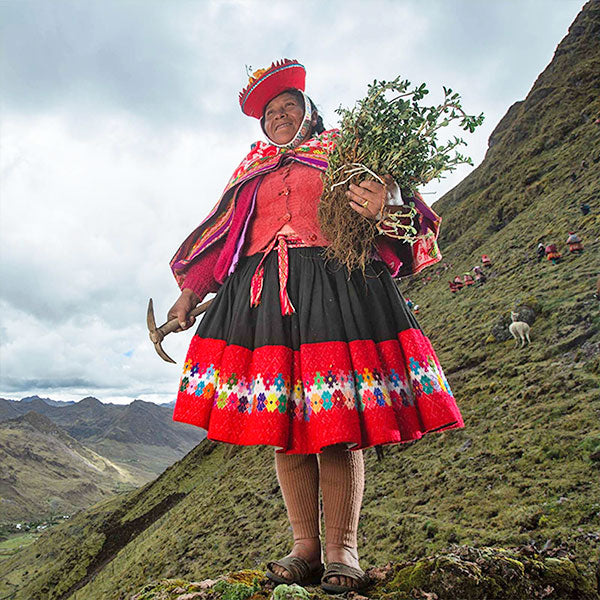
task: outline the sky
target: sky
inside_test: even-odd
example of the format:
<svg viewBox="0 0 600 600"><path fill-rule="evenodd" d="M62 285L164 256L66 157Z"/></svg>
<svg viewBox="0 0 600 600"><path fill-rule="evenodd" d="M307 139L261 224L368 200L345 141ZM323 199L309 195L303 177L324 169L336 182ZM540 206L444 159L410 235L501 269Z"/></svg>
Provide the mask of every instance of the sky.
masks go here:
<svg viewBox="0 0 600 600"><path fill-rule="evenodd" d="M180 293L167 265L181 242L209 213L233 170L261 134L258 122L241 114L237 95L247 82L247 68L257 69L283 57L298 59L307 69L307 92L316 103L328 128L337 125L336 107L349 106L365 95L368 82L401 76L416 84L427 83L430 104L438 103L444 85L460 93L467 113L485 113L485 123L473 134L463 134L469 145L462 150L478 165L485 156L488 137L509 107L526 96L585 2L577 0L229 0L0 0L0 397L15 399L32 395L75 401L91 394L104 402L127 403L136 398L165 403L175 399L181 368L193 330L168 337L162 345L179 365L163 363L149 341L145 320L147 301L152 296L159 325ZM472 171L465 165L440 182L432 182L423 191L431 204Z"/></svg>

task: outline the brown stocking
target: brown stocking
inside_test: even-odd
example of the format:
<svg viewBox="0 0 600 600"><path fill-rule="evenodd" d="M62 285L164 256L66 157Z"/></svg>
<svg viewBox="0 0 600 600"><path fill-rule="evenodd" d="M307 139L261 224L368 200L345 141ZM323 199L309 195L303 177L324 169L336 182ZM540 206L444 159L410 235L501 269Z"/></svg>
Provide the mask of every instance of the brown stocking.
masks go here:
<svg viewBox="0 0 600 600"><path fill-rule="evenodd" d="M292 528L295 542L307 538L320 538L320 533L319 480L319 474L317 458L315 454L299 455L289 455L276 453L275 458L277 475Z"/></svg>
<svg viewBox="0 0 600 600"><path fill-rule="evenodd" d="M323 498L323 508L325 521L326 541L326 546L341 546L356 551L357 545L357 533L360 510L362 502L364 486L364 464L362 451L350 451L341 445L326 447L320 456L320 481Z"/></svg>

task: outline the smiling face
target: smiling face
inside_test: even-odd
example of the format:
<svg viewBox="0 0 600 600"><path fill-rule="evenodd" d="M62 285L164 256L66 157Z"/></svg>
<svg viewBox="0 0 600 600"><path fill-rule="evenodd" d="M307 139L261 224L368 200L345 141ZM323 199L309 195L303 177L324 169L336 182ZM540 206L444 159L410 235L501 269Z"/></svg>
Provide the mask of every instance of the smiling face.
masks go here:
<svg viewBox="0 0 600 600"><path fill-rule="evenodd" d="M300 127L304 116L304 108L302 100L295 95L289 92L284 92L270 101L265 108L264 115L264 130L267 135L274 143L282 145L286 144L292 140Z"/></svg>

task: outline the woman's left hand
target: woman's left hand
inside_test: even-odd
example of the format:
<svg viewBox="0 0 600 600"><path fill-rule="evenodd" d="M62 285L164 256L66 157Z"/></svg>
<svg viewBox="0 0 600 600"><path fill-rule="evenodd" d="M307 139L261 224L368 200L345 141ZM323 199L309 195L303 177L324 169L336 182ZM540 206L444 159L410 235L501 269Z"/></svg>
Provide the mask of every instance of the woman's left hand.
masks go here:
<svg viewBox="0 0 600 600"><path fill-rule="evenodd" d="M360 185L350 184L346 194L350 200L349 204L354 210L363 216L370 219L375 219L381 212L386 202L387 194L387 186L375 180L365 180L360 183Z"/></svg>

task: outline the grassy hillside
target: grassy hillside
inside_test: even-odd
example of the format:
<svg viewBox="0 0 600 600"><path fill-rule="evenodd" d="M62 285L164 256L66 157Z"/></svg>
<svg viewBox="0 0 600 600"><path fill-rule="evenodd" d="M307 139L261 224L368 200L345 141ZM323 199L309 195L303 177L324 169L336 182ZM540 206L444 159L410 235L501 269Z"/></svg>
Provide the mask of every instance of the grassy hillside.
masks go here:
<svg viewBox="0 0 600 600"><path fill-rule="evenodd" d="M87 397L75 403L61 403L37 397L32 397L18 401L12 401L0 398L0 423L28 412L33 411L49 419L86 447L105 457L120 469L128 473L128 478L136 487L152 480L167 467L177 461L205 437L205 433L191 425L173 422L171 408L140 400L135 400L127 405L104 404L94 397ZM18 519L27 519L33 516L30 511L6 513L0 503L0 522ZM0 500L10 498L2 493L3 480L0 478ZM35 514L40 517L48 514Z"/></svg>
<svg viewBox="0 0 600 600"><path fill-rule="evenodd" d="M387 448L385 460L378 462L373 451L366 452L367 482L359 533L363 566L384 565L441 553L456 570L456 545L518 547L552 556L570 555L585 575L587 591L537 591L528 597L569 598L593 597L594 571L600 548L600 311L593 294L600 269L600 128L592 122L600 115L599 58L600 1L589 2L559 47L554 61L539 78L526 100L511 108L492 136L492 146L483 164L436 205L444 220L443 254L453 267L437 279L434 268L415 279L399 283L422 308L418 319L433 341L465 418L465 430L429 435L419 442ZM126 598L153 580L172 577L195 582L231 570L263 568L266 561L288 552L291 536L272 464L274 452L268 448L238 448L204 442L155 480L137 491L107 501L42 535L35 545L0 563L0 598L12 592L14 600L76 598L90 600ZM531 347L515 350L513 341L499 341L491 332L517 305L527 305L535 314ZM539 237L563 245L570 228L576 228L587 247L583 256L569 256L559 265L535 261L535 250ZM482 287L450 295L447 278L472 268L484 252L494 260L489 281ZM591 214L582 218L577 207L582 199L592 206ZM468 597L509 597L512 581L493 595ZM393 568L399 582L406 586L410 573ZM442 584L438 599L455 597ZM570 176L578 164L575 181Z"/></svg>
<svg viewBox="0 0 600 600"><path fill-rule="evenodd" d="M70 513L84 508L121 490L135 487L133 479L129 473L77 441L46 417L32 411L23 416L0 423L0 460L1 468L0 491L2 499L0 506L0 521L31 520L43 516Z"/></svg>

